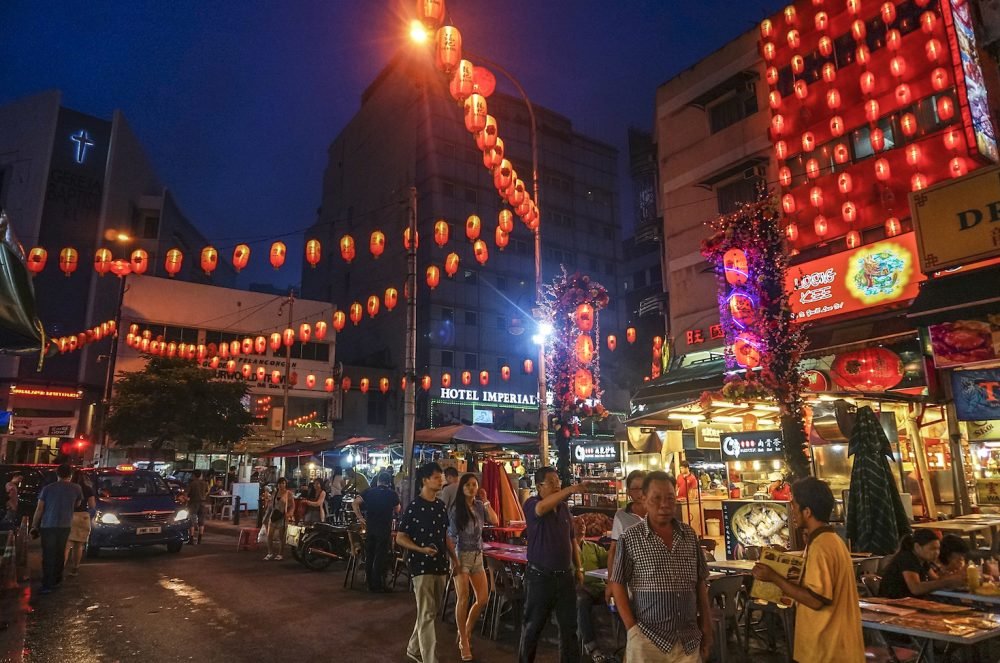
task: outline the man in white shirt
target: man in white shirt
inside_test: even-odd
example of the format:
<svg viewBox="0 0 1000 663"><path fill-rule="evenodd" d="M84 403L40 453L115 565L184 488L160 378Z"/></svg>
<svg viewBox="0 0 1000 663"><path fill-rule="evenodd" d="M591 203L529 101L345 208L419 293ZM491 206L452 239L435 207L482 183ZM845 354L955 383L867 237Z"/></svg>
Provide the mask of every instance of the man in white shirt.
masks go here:
<svg viewBox="0 0 1000 663"><path fill-rule="evenodd" d="M446 467L444 470L445 485L438 495L438 499L444 502L446 509L450 510L454 503L456 498L459 477L459 473L455 467Z"/></svg>
<svg viewBox="0 0 1000 663"><path fill-rule="evenodd" d="M343 471L341 467L334 468L334 474L330 484L330 488L329 492L331 500L332 514L337 521L342 520L343 504L343 490L346 482L343 476Z"/></svg>

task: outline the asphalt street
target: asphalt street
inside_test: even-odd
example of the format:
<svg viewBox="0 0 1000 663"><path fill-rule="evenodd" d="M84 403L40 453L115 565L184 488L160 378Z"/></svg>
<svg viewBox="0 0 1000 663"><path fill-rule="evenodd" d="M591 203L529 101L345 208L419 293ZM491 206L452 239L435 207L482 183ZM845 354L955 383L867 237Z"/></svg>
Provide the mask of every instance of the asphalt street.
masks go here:
<svg viewBox="0 0 1000 663"><path fill-rule="evenodd" d="M26 610L23 661L50 662L189 661L330 661L346 659L353 663L407 661L404 651L416 614L411 594L400 585L395 594L371 595L361 589L343 589L343 563L336 563L325 572L311 572L289 557L280 562L263 562L261 552L236 552L235 537L209 533L201 546L186 546L180 554L169 554L162 548L101 552L101 558L86 560L78 577L68 577L52 595L38 595L36 583L17 597L6 596L5 601L19 600ZM499 643L475 635L473 646L477 661L485 663L516 660L516 647L509 629ZM454 625L438 620L439 656L444 662L459 661ZM539 654L538 663L557 661L556 644L548 643ZM8 660L17 660L17 652L8 652Z"/></svg>

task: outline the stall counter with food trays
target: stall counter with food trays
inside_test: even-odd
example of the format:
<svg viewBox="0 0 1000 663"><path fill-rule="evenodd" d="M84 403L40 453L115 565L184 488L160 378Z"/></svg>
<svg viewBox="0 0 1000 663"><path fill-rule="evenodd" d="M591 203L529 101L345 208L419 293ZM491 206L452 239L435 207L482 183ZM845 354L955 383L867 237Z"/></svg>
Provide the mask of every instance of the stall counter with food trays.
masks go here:
<svg viewBox="0 0 1000 663"><path fill-rule="evenodd" d="M793 541L790 530L790 501L745 499L747 500L726 500L722 502L723 520L727 559L742 559L747 547L753 546L757 547L780 546L787 550L792 548Z"/></svg>

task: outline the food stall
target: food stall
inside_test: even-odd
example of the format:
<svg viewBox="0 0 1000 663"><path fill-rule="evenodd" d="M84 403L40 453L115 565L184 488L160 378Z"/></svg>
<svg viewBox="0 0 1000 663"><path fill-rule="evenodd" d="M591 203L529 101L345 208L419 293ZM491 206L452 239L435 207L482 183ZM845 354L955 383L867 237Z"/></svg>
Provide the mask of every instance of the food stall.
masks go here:
<svg viewBox="0 0 1000 663"><path fill-rule="evenodd" d="M612 440L605 441L575 440L571 447L573 461L571 467L576 481L588 484L586 492L579 493L571 497L570 506L574 514L596 511L606 513L613 519L616 510L624 505L626 498L622 460L624 443Z"/></svg>

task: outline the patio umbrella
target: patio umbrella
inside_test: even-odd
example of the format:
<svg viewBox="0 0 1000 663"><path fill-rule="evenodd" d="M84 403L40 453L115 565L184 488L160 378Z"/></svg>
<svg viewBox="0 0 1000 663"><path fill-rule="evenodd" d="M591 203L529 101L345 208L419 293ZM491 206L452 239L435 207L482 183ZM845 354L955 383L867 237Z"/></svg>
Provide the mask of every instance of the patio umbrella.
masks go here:
<svg viewBox="0 0 1000 663"><path fill-rule="evenodd" d="M892 456L890 444L876 416L870 407L866 406L858 409L847 452L854 457L848 500L847 523L846 533L855 550L883 555L892 553L897 549L899 538L912 531L887 459Z"/></svg>
<svg viewBox="0 0 1000 663"><path fill-rule="evenodd" d="M530 446L537 443L535 438L506 433L475 425L458 424L416 431L414 437L415 441L427 444L440 444L463 443L471 445L504 446Z"/></svg>

